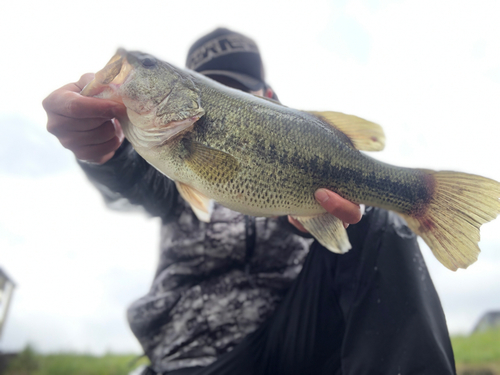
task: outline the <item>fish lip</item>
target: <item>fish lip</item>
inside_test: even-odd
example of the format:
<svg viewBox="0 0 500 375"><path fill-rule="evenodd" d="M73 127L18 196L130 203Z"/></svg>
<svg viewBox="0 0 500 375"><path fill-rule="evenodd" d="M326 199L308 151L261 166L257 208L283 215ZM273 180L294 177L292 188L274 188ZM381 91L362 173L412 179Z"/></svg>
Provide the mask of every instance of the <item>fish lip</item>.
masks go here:
<svg viewBox="0 0 500 375"><path fill-rule="evenodd" d="M94 79L85 86L80 93L80 95L97 97L102 96L108 97L118 92L121 85L129 78L130 74L133 70L131 65L126 58L127 54L126 50L120 48L104 67L96 73Z"/></svg>

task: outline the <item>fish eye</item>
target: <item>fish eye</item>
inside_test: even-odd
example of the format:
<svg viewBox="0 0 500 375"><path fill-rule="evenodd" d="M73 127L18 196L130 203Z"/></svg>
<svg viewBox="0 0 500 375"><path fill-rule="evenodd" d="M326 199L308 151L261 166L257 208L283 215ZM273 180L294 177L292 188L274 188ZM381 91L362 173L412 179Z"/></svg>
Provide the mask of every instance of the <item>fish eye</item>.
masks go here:
<svg viewBox="0 0 500 375"><path fill-rule="evenodd" d="M142 65L145 67L152 67L156 65L156 59L153 57L149 56L142 59Z"/></svg>

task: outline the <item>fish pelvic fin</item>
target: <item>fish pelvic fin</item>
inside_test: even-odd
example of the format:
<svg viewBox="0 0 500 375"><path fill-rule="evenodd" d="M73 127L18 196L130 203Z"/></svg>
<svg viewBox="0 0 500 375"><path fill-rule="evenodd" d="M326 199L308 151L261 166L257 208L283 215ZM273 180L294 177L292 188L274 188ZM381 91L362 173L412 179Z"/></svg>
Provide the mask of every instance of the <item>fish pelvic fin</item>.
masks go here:
<svg viewBox="0 0 500 375"><path fill-rule="evenodd" d="M478 244L480 240L480 226L495 219L500 213L500 183L496 181L480 176L448 171L434 172L435 171L424 171L434 178L434 193L425 209L416 214L403 215L409 226L415 233L422 237L438 260L450 270L455 271L459 268L466 268L477 260L480 250Z"/></svg>
<svg viewBox="0 0 500 375"><path fill-rule="evenodd" d="M342 221L329 213L312 216L291 216L298 221L325 247L329 250L336 253L341 254L345 253L352 248Z"/></svg>
<svg viewBox="0 0 500 375"><path fill-rule="evenodd" d="M385 145L385 135L381 126L375 123L363 119L353 115L349 115L340 112L324 111L322 112L309 112L323 121L342 132L349 138L356 149L363 151L380 151L384 149Z"/></svg>
<svg viewBox="0 0 500 375"><path fill-rule="evenodd" d="M180 194L190 205L193 211L199 220L205 222L210 222L211 214L213 210L213 200L210 199L196 190L187 185L177 181L175 181L177 189Z"/></svg>

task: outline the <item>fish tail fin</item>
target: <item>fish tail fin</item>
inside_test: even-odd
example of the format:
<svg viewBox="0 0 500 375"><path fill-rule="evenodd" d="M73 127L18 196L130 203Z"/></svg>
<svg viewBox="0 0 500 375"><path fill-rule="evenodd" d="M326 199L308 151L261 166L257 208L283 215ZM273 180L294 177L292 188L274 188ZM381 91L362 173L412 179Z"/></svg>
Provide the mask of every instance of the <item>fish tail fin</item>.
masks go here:
<svg viewBox="0 0 500 375"><path fill-rule="evenodd" d="M434 178L434 192L429 202L423 212L416 215L402 215L406 220L410 228L417 234L422 237L438 260L449 269L455 271L459 268L466 268L476 261L480 251L478 244L480 237L479 229L481 225L495 219L500 212L500 183L484 177L462 173L445 171L437 172L427 170L424 172Z"/></svg>

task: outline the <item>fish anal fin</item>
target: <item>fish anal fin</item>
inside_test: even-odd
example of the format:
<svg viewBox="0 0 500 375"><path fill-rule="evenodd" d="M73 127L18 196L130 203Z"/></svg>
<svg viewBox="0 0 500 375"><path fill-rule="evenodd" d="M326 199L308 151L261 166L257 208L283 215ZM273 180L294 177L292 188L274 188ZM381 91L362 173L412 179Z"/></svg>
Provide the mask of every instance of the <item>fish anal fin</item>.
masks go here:
<svg viewBox="0 0 500 375"><path fill-rule="evenodd" d="M344 133L351 141L356 149L364 151L380 151L384 149L385 145L385 135L381 126L375 123L363 119L353 115L349 115L340 112L326 111L321 112L311 111L309 113L319 118L323 121Z"/></svg>
<svg viewBox="0 0 500 375"><path fill-rule="evenodd" d="M177 181L175 181L177 189L182 197L189 203L193 211L200 221L206 222L210 222L210 218L213 208L213 200L210 199L196 190L187 185Z"/></svg>
<svg viewBox="0 0 500 375"><path fill-rule="evenodd" d="M329 213L322 214L313 216L293 216L293 218L300 222L320 243L330 251L341 254L345 253L352 248L342 221Z"/></svg>
<svg viewBox="0 0 500 375"><path fill-rule="evenodd" d="M188 139L183 140L188 153L184 160L188 167L199 176L211 183L219 185L229 183L239 170L239 162L231 155L227 153L204 145L198 142Z"/></svg>

